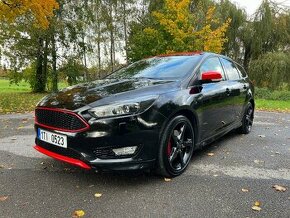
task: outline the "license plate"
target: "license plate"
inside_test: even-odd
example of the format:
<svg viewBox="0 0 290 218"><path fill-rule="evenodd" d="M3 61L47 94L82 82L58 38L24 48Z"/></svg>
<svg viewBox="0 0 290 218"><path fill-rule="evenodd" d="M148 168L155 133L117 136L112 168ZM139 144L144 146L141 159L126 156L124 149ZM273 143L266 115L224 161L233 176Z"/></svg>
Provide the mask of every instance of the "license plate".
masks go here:
<svg viewBox="0 0 290 218"><path fill-rule="evenodd" d="M38 131L38 138L43 141L49 143L63 148L67 148L67 136L50 132L39 128Z"/></svg>

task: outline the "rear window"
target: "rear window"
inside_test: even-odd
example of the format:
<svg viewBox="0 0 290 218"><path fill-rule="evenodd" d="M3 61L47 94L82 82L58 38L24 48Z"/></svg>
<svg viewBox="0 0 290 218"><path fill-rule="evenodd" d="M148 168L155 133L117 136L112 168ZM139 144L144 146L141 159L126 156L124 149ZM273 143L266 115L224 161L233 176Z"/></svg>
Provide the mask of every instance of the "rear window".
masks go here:
<svg viewBox="0 0 290 218"><path fill-rule="evenodd" d="M240 73L240 74L243 78L247 77L247 74L243 67L237 64L236 65L237 67Z"/></svg>
<svg viewBox="0 0 290 218"><path fill-rule="evenodd" d="M240 75L238 70L233 62L223 58L221 58L221 60L224 66L227 76L228 76L228 80L238 80L240 79Z"/></svg>

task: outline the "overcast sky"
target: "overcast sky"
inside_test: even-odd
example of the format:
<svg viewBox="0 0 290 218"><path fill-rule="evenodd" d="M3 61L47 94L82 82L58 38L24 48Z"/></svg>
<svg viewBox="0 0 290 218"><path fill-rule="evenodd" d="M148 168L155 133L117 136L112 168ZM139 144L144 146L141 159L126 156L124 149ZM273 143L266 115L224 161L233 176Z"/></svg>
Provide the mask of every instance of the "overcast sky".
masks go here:
<svg viewBox="0 0 290 218"><path fill-rule="evenodd" d="M262 1L263 0L231 0L231 1L236 3L242 8L246 9L248 15L252 15L258 8ZM278 3L282 3L282 4L290 7L290 0L272 0Z"/></svg>

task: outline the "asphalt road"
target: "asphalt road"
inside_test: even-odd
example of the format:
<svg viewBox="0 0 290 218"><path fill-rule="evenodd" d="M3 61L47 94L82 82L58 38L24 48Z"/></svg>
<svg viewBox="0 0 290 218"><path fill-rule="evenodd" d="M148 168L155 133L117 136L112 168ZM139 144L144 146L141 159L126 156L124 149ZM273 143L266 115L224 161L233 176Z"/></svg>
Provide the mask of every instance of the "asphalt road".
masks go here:
<svg viewBox="0 0 290 218"><path fill-rule="evenodd" d="M6 218L29 217L72 217L73 211L82 209L85 213L85 217L227 217L290 217L290 114L280 113L257 112L252 133L248 135L239 135L235 133L231 133L222 139L194 155L191 164L184 174L167 182L163 179L153 175L139 174L100 174L84 171L54 160L36 152L32 147L34 142L33 119L33 114L19 115L0 115L0 217ZM271 187L276 184L288 187L286 192L278 192ZM251 209L256 200L261 203L261 211L255 211ZM102 193L100 198L95 198L94 193ZM241 190L247 189L248 193ZM211 152L214 156L208 156Z"/></svg>

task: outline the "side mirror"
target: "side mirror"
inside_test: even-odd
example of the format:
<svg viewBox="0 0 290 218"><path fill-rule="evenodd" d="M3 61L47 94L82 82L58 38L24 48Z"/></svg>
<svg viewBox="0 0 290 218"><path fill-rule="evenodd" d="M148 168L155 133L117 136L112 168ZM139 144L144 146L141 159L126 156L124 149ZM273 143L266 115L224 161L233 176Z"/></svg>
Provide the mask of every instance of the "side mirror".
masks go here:
<svg viewBox="0 0 290 218"><path fill-rule="evenodd" d="M208 72L203 72L201 76L201 81L204 83L217 82L222 81L222 74L220 72L214 71L206 71Z"/></svg>

